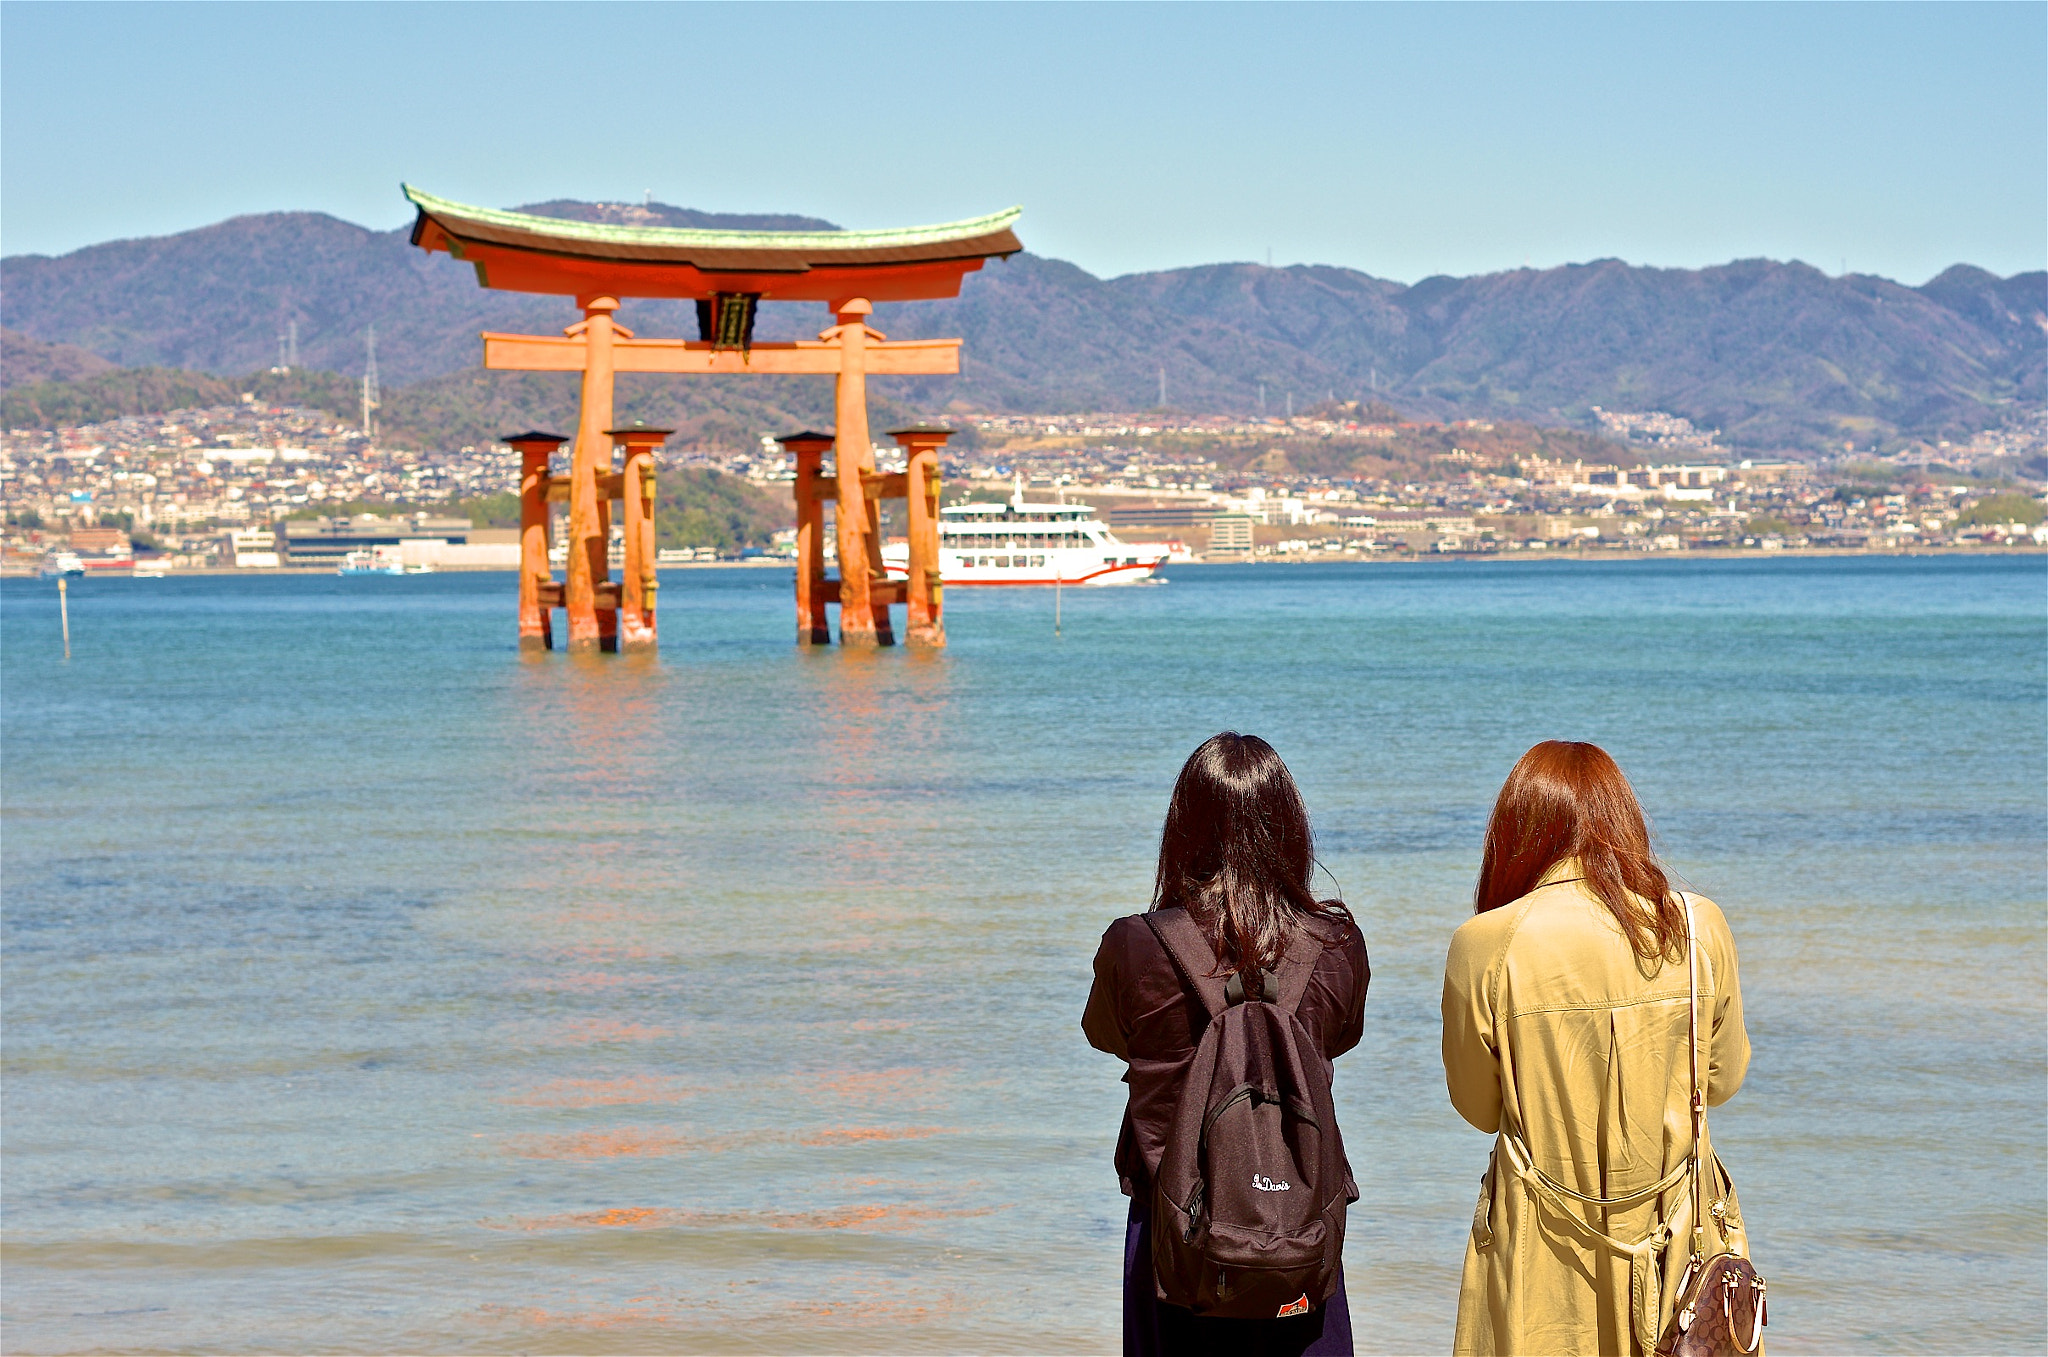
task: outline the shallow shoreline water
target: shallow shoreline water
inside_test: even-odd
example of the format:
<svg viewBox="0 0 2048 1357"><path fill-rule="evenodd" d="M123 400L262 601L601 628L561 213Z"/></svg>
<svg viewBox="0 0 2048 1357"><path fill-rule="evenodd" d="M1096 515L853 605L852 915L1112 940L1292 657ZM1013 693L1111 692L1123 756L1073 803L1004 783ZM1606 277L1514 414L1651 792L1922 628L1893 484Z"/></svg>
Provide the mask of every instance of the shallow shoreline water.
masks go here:
<svg viewBox="0 0 2048 1357"><path fill-rule="evenodd" d="M1068 590L1056 642L1048 591L950 591L946 653L798 651L783 572L695 569L666 587L660 656L518 656L503 576L87 579L71 590L74 660L60 660L50 585L0 583L0 1039L5 1219L0 1328L7 1351L1102 1351L1115 1347L1123 1204L1110 1163L1123 1086L1077 1031L1095 938L1111 918L1142 907L1166 789L1192 745L1226 725L1272 738L1304 785L1331 878L1357 909L1375 961L1364 1043L1338 1065L1337 1100L1361 1185L1346 1260L1361 1351L1446 1349L1463 1240L1488 1142L1449 1112L1435 1053L1441 951L1467 905L1486 805L1514 756L1539 737L1599 739L1634 776L1673 864L1728 910L1740 948L1756 1065L1714 1123L1772 1287L1773 1351L2025 1351L2048 1345L2041 1225L2048 822L2048 568L2033 556L1490 562L1484 572L1377 563L1304 572L1201 566L1156 589Z"/></svg>
<svg viewBox="0 0 2048 1357"><path fill-rule="evenodd" d="M1218 565L1392 565L1475 563L1530 565L1551 562L1588 562L1643 563L1646 554L1603 549L1592 552L1575 551L1490 553L1480 552L1351 554L1294 553L1237 560L1195 558L1178 564L1177 569ZM1649 559L1665 562L1687 560L1764 561L1831 558L1862 559L1941 557L1945 556L2008 557L2048 556L2048 547L1968 546L1891 548L1786 548L1767 552L1738 548L1660 551ZM223 567L180 568L161 577L279 577L332 575L331 566L249 568ZM660 572L732 569L793 568L788 560L758 560L674 563L661 565ZM432 573L516 574L516 568L493 565L439 565ZM34 568L0 569L0 578L34 578ZM126 572L116 572L108 577L121 578Z"/></svg>

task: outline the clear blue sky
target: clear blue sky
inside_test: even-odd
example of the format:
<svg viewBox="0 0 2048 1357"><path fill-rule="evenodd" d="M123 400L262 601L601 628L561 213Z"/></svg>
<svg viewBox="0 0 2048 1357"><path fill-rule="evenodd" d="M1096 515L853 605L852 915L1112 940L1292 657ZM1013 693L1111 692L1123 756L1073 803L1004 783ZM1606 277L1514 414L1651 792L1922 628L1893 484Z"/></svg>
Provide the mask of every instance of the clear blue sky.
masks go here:
<svg viewBox="0 0 2048 1357"><path fill-rule="evenodd" d="M242 213L314 209L381 229L406 221L400 179L460 200L503 206L555 197L666 202L714 210L797 211L864 228L954 219L1021 202L1026 246L1104 275L1232 259L1342 264L1400 280L1602 258L1687 267L1765 255L1919 282L1957 260L2012 274L2048 262L2048 5L1178 5L44 4L0 5L0 250L56 254L106 239L174 232Z"/></svg>

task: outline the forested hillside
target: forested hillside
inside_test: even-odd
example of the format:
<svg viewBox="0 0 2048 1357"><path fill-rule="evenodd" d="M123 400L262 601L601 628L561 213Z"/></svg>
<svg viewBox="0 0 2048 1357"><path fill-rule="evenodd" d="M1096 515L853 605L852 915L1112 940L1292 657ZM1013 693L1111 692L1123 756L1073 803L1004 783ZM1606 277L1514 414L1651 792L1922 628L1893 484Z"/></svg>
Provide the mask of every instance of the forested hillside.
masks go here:
<svg viewBox="0 0 2048 1357"><path fill-rule="evenodd" d="M1383 397L1421 416L1502 416L1585 428L1592 408L1672 411L1748 450L1816 449L1971 433L2048 402L2048 274L2000 278L1960 264L1919 288L1867 276L1830 277L1804 264L1749 260L1701 270L1642 269L1614 260L1405 285L1334 267L1227 264L1101 280L1070 264L1025 254L969 275L959 299L881 307L875 323L894 337L958 335L967 340L960 378L876 381L892 412L1134 410L1165 404L1190 412L1255 412L1328 400ZM375 232L315 213L246 216L175 236L101 244L63 256L0 259L0 304L10 328L129 367L179 368L225 376L269 367L286 326L297 323L302 364L354 376L363 370L366 331L374 324L389 421L471 438L568 408L552 379L476 371L480 329L555 330L577 318L568 300L481 290L467 265L409 247L405 231ZM630 411L717 437L829 416L829 384L808 379L641 380ZM828 224L808 218L703 213L668 206L553 202L525 210L648 224L814 230ZM690 303L629 301L620 318L644 334L695 334ZM769 306L762 311L761 338L805 337L830 322L821 306Z"/></svg>

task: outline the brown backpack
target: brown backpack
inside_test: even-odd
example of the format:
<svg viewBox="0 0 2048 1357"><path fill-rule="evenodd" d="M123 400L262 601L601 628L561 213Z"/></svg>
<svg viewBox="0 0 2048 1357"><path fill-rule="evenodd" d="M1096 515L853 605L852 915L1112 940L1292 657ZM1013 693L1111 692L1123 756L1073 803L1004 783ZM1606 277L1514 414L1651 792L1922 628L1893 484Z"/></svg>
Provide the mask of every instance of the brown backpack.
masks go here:
<svg viewBox="0 0 2048 1357"><path fill-rule="evenodd" d="M1359 1197L1344 1154L1331 1095L1331 1066L1295 1013L1324 944L1308 924L1299 929L1277 971L1260 971L1261 993L1247 996L1240 976L1215 977L1216 959L1208 937L1183 908L1170 908L1143 916L1209 1015L1190 1065L1152 1194L1151 1235L1157 1294L1161 1300L1219 1317L1272 1318L1305 1313L1326 1303L1339 1280L1347 1205Z"/></svg>

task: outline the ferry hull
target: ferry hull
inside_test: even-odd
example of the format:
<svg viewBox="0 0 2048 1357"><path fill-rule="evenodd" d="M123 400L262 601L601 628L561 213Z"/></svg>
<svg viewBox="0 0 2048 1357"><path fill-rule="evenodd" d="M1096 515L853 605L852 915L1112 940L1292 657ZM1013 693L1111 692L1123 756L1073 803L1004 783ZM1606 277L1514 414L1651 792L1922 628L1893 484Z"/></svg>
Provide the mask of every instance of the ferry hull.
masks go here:
<svg viewBox="0 0 2048 1357"><path fill-rule="evenodd" d="M1157 563L1150 564L1109 566L1084 576L1060 578L1050 573L1003 571L942 573L942 583L947 588L966 587L1099 587L1138 584L1153 578L1157 570ZM884 560L889 580L907 579L907 569Z"/></svg>
<svg viewBox="0 0 2048 1357"><path fill-rule="evenodd" d="M1153 578L1166 558L1146 559L1131 563L1099 564L1093 567L1077 567L1074 572L1063 576L1042 568L966 567L944 559L952 553L942 553L941 582L946 587L1103 587L1138 584ZM907 549L884 548L884 570L890 580L907 580Z"/></svg>

